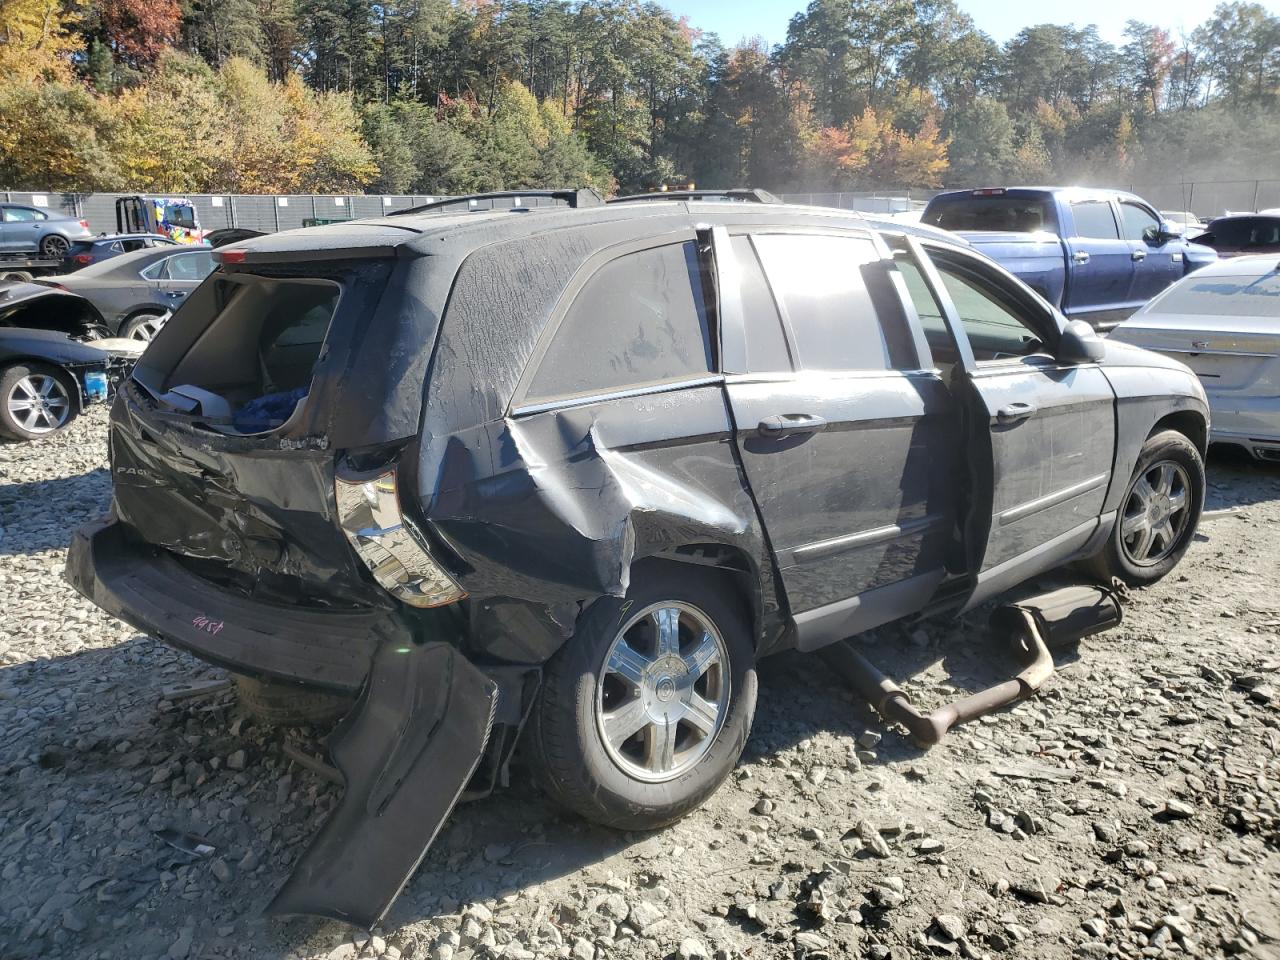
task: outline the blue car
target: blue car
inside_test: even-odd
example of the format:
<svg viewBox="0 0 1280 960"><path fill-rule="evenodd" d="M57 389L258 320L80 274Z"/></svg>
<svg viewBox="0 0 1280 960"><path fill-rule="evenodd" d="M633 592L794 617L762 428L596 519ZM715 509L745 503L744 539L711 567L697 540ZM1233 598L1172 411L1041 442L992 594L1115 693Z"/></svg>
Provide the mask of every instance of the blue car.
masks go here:
<svg viewBox="0 0 1280 960"><path fill-rule="evenodd" d="M1000 263L1073 319L1083 319L1106 331L1125 319L1161 291L1194 270L1217 259L1215 250L1186 240L1180 225L1161 218L1152 206L1135 195L1113 190L1041 187L998 187L942 193L928 203L921 222L958 233L978 250Z"/></svg>

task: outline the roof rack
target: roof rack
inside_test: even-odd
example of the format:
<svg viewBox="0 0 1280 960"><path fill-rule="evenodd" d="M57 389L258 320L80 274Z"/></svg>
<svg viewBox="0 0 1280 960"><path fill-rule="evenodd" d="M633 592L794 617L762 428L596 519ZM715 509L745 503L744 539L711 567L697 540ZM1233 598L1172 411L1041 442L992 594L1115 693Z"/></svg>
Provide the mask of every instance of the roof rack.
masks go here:
<svg viewBox="0 0 1280 960"><path fill-rule="evenodd" d="M478 193L452 197L392 212L387 216L395 216L442 211L455 206L462 206L468 211L523 208L527 205L520 202L525 199L545 199L553 201L553 205L563 204L571 208L598 207L606 201L594 188L581 189L505 191ZM499 206L493 202L500 200L511 200L509 207Z"/></svg>
<svg viewBox="0 0 1280 960"><path fill-rule="evenodd" d="M607 203L660 200L702 200L706 199L773 204L782 204L781 199L765 190L753 188L736 188L721 190L677 190L637 194L618 197L608 200Z"/></svg>

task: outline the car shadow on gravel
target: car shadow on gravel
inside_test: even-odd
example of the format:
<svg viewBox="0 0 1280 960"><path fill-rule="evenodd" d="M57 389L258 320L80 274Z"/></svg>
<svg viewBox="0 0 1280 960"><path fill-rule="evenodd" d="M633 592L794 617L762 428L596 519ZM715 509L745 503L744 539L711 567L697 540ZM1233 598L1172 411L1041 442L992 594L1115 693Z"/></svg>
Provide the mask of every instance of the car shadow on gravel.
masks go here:
<svg viewBox="0 0 1280 960"><path fill-rule="evenodd" d="M82 524L101 516L110 507L111 481L109 471L103 467L78 475L0 485L0 556L35 553L67 547L75 530Z"/></svg>
<svg viewBox="0 0 1280 960"><path fill-rule="evenodd" d="M336 786L292 764L281 752L282 733L241 717L229 691L175 702L162 698L165 685L219 675L217 670L142 636L114 645L0 669L0 727L13 733L0 755L0 819L20 828L7 842L0 840L0 857L18 855L58 865L47 877L32 878L34 903L59 895L92 935L104 904L138 900L161 917L176 910L207 939L217 925L232 922L293 945L347 929L327 921L302 918L270 923L259 916L341 794ZM383 926L387 930L453 913L469 902L500 900L581 871L606 884L609 874L649 873L681 844L697 846L687 832L735 828L754 800L741 790L713 799L706 812L655 833L621 833L560 812L537 792L525 771L516 765L507 789L456 809ZM742 764L791 765L816 737L842 744L852 758L860 734L885 729L870 710L817 657L788 652L761 662L757 718ZM1020 667L990 640L980 611L965 621L933 620L881 631L859 647L921 700L922 708L942 698L937 680L919 684L913 678L939 664L953 695L1006 679ZM62 949L81 938L55 922L43 936L16 915L13 928L0 923L0 943L23 937L32 947ZM862 772L915 761L922 753L903 737L885 737L874 756L862 753ZM187 858L165 845L153 832L163 826L205 837L216 850L208 859ZM102 839L80 832L84 816L111 820L112 856L79 864L74 851L96 848Z"/></svg>
<svg viewBox="0 0 1280 960"><path fill-rule="evenodd" d="M1256 460L1234 445L1219 444L1211 446L1206 466L1208 485L1205 510L1219 510L1248 506L1273 500L1280 499L1280 463L1269 463Z"/></svg>

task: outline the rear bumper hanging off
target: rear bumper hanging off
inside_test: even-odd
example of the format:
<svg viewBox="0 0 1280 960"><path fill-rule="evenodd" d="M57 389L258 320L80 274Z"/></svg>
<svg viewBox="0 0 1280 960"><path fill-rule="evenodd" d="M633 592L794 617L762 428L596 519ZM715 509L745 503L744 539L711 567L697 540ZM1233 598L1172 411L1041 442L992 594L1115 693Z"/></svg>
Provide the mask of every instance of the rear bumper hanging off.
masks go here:
<svg viewBox="0 0 1280 960"><path fill-rule="evenodd" d="M435 642L422 645L385 643L377 653L369 679L356 710L342 721L330 740L330 753L346 783L343 798L266 911L273 914L311 914L341 920L367 928L380 921L420 863L483 756L497 706L498 686L451 645Z"/></svg>
<svg viewBox="0 0 1280 960"><path fill-rule="evenodd" d="M490 677L449 642L414 642L406 626L386 611L350 612L284 607L253 600L214 586L186 570L174 557L132 540L120 523L108 520L78 530L69 552L66 575L74 587L100 607L146 633L234 671L361 695L357 705L328 739L329 751L345 785L343 798L267 909L272 914L308 914L341 920L367 928L379 923L419 864L484 757L499 705L499 681L504 691L502 723L513 730L505 734L495 761L500 767L524 718L524 689L537 678L528 668L499 668Z"/></svg>

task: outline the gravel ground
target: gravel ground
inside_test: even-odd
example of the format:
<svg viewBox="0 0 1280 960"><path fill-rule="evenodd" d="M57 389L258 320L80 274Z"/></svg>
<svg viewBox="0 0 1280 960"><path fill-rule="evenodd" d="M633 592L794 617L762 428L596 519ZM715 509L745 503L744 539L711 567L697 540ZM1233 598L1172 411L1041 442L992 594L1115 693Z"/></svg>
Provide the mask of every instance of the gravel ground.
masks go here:
<svg viewBox="0 0 1280 960"><path fill-rule="evenodd" d="M1210 461L1210 509L1236 511L1208 519L1178 572L1135 597L1120 628L1058 655L1059 674L1036 699L967 727L927 754L881 723L813 657L783 655L761 665L760 710L744 761L710 803L677 825L651 835L613 833L559 814L534 793L517 767L510 790L458 810L380 931L371 938L334 922L264 920L259 914L337 798L335 787L282 757L278 734L240 715L229 692L170 701L165 686L222 675L103 616L64 584L60 573L71 529L101 512L109 498L101 411L46 443L0 447L0 958L416 957L729 958L977 956L1039 957L1280 956L1280 652L1280 472L1220 453ZM927 707L1015 672L974 615L972 624L934 621L884 631L865 645ZM204 837L214 851L197 859L161 842L166 827Z"/></svg>

